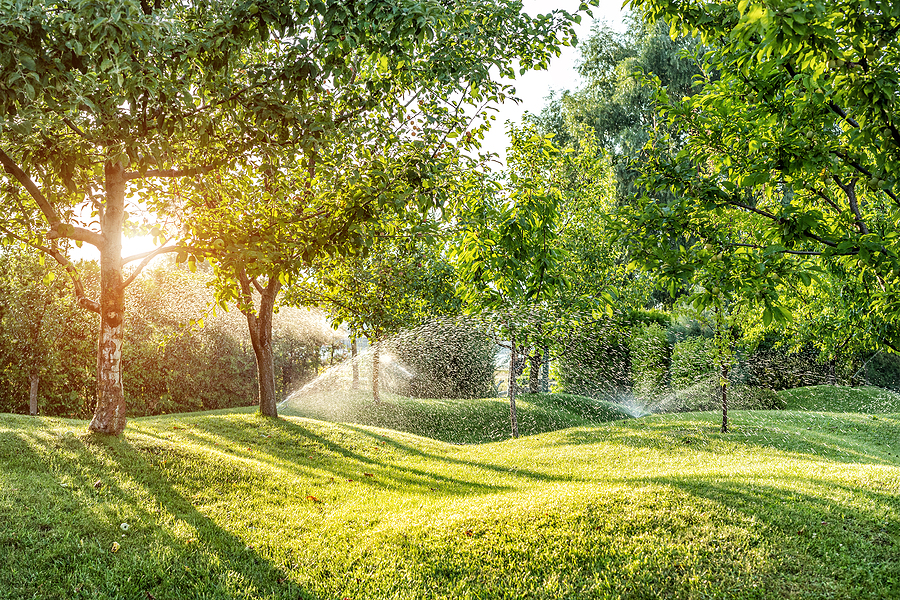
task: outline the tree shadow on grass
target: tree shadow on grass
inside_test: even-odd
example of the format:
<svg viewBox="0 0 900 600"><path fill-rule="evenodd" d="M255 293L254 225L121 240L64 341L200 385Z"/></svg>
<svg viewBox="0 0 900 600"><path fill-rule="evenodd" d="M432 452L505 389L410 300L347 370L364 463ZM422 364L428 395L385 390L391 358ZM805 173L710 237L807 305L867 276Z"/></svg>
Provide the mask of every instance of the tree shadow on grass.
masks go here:
<svg viewBox="0 0 900 600"><path fill-rule="evenodd" d="M0 574L0 586L15 597L55 597L65 592L68 597L131 598L316 598L309 591L290 581L289 575L233 534L202 513L169 483L164 473L126 440L96 435L30 435L23 433L0 435L0 443L15 446L18 457L14 467L23 479L41 478L43 501L38 509L11 499L11 507L21 506L22 512L14 511L5 528L12 528L3 537L26 537L9 569ZM42 537L29 537L26 532L36 518Z"/></svg>
<svg viewBox="0 0 900 600"><path fill-rule="evenodd" d="M559 445L611 443L637 449L670 450L680 448L687 452L721 452L723 444L769 449L801 457L821 459L847 464L900 465L900 427L895 419L865 417L860 415L804 413L797 415L765 412L755 413L747 411L732 416L730 433L721 434L715 413L697 413L686 415L683 420L641 422L637 421L619 423L592 429L579 428L566 432L560 440Z"/></svg>
<svg viewBox="0 0 900 600"><path fill-rule="evenodd" d="M376 444L370 432L344 425L336 425L330 428L331 438L316 432L310 427L284 419L267 419L258 424L244 422L222 434L219 426L208 426L201 422L192 422L178 431L178 435L208 447L215 440L229 456L260 462L290 475L325 484L333 480L350 481L368 486L401 491L426 493L439 490L443 493L461 495L476 493L497 493L511 490L511 487L479 482L475 477L459 478L402 464L403 453L414 453L415 449L398 444L390 444L390 438L379 438L385 444ZM344 445L332 435L352 430L353 434ZM173 441L162 438L151 430L140 429L140 434L163 440L170 445ZM364 449L358 447L360 439L373 439ZM444 460L442 456L422 454L437 461ZM368 438L360 438L356 433L364 433Z"/></svg>
<svg viewBox="0 0 900 600"><path fill-rule="evenodd" d="M900 496L893 492L857 488L829 481L811 482L822 486L822 494L798 490L795 482L777 483L740 476L725 480L720 477L685 476L648 478L644 480L681 491L693 497L708 500L719 506L723 516L736 510L769 531L764 536L781 542L769 550L778 562L777 569L783 595L792 595L791 581L804 581L805 593L811 597L849 597L900 598ZM852 501L841 501L839 495Z"/></svg>
<svg viewBox="0 0 900 600"><path fill-rule="evenodd" d="M363 435L403 451L403 452L421 457L430 460L454 464L475 470L480 469L519 477L523 477L537 481L552 482L568 482L573 480L569 477L562 477L518 468L514 468L483 462L469 461L427 452L414 446L401 443L395 438L378 434L358 426L344 424L341 426Z"/></svg>

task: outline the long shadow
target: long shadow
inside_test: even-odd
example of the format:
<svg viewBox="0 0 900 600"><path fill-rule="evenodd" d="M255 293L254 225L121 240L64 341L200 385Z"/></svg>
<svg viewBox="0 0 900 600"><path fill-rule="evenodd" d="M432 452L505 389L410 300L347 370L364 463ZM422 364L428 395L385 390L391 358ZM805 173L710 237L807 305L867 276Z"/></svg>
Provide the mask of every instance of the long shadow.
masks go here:
<svg viewBox="0 0 900 600"><path fill-rule="evenodd" d="M164 598L170 596L232 598L234 591L228 589L228 580L239 579L244 590L255 596L315 599L314 595L291 581L288 574L251 548L242 540L199 511L170 484L161 470L126 440L92 435L64 436L56 443L19 432L17 469L46 475L48 504L65 508L53 517L57 524L46 529L47 543L35 550L35 559L17 557L17 563L33 565L30 571L0 573L3 591L19 590L23 593L9 597L47 597L44 588L69 589L73 597L130 598ZM192 530L194 537L186 540L160 522L182 523ZM130 514L134 529L124 534L116 522L121 511ZM57 478L61 472L67 477L66 488ZM156 508L146 509L147 497L151 498ZM34 446L45 446L45 453L35 451ZM27 555L33 549L16 547ZM52 536L58 532L63 536L58 540ZM44 514L54 514L50 508Z"/></svg>
<svg viewBox="0 0 900 600"><path fill-rule="evenodd" d="M512 468L483 462L469 461L426 452L414 446L403 444L393 438L377 434L358 426L347 424L341 424L341 426L384 443L407 453L431 460L454 464L475 469L482 469L499 473L532 479L537 481L570 482L573 478L556 476L518 468Z"/></svg>
<svg viewBox="0 0 900 600"><path fill-rule="evenodd" d="M442 493L462 495L473 493L493 493L509 491L512 487L481 483L473 479L459 479L428 471L394 464L398 458L385 452L385 445L378 446L378 451L369 456L353 450L308 428L284 419L265 421L264 429L269 437L262 438L259 434L261 427L248 424L229 430L226 439L235 442L233 447L225 449L229 455L264 463L276 468L299 475L320 476L324 484L329 479L351 480L360 484L396 490L429 492L439 488ZM197 422L188 427L181 428L178 433L185 438L208 444L211 439L221 439L219 435ZM141 434L163 440L169 445L172 441L154 434L152 430L140 429ZM312 460L309 452L317 452ZM402 445L393 447L402 450ZM300 463L305 459L309 464Z"/></svg>
<svg viewBox="0 0 900 600"><path fill-rule="evenodd" d="M832 582L822 581L823 591L829 591L828 597L865 597L900 598L900 494L842 485L829 480L820 483L829 490L818 495L752 478L690 477L649 477L642 480L679 490L693 497L705 499L721 506L723 518L731 511L737 511L746 516L753 527L774 530L775 535L767 534L768 539L782 540L782 545L771 550L784 559L778 566L783 575L790 577L801 575L812 566ZM858 500L853 505L825 495L836 488Z"/></svg>
<svg viewBox="0 0 900 600"><path fill-rule="evenodd" d="M564 434L560 445L575 445L608 442L638 449L664 449L682 446L693 451L716 452L715 444L727 443L774 450L798 456L807 456L847 464L900 465L900 428L896 419L880 416L875 418L856 415L796 414L764 413L756 414L745 412L732 415L731 433L722 434L714 421L716 417L698 418L685 422L655 422L643 428L637 421L610 424L597 429L574 429Z"/></svg>

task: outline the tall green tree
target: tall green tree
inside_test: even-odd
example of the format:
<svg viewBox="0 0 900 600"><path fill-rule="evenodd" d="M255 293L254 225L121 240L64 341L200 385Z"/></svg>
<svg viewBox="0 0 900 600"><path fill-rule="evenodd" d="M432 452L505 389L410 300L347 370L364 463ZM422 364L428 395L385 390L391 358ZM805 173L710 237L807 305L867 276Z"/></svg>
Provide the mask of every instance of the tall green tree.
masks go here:
<svg viewBox="0 0 900 600"><path fill-rule="evenodd" d="M513 64L541 66L571 34L571 24L576 17L561 11L534 19L522 14L517 3L474 0L454 4L423 2L382 16L393 20L395 26L368 27L366 19L354 25L367 31L357 39L342 31L342 77L331 77L327 69L297 97L304 114L313 114L313 125L275 149L263 150L213 177L209 173L195 192L185 189L189 227L181 244L194 250L190 255L212 259L218 268L220 301L235 301L247 317L258 365L261 413L276 416L271 344L271 321L281 288L325 253L348 255L373 242L365 233L392 219L419 221L446 201L445 182L461 169L463 151L474 151L488 121L485 104L505 98L512 91L497 75L511 75ZM311 60L333 60L312 51ZM408 34L398 34L396 26L409 27Z"/></svg>
<svg viewBox="0 0 900 600"><path fill-rule="evenodd" d="M553 134L539 135L534 126L527 125L524 129L510 128L512 142L507 155L507 171L503 179L482 177L471 180L467 195L460 197L456 215L461 233L451 253L461 277L460 293L470 312L488 314L496 320L502 336L509 340L510 356L509 381L510 421L512 436L518 437L515 380L522 343L529 336L540 339L544 332L534 320L534 313L568 285L564 267L566 254L560 242L560 213L564 198L561 189L563 154L552 142Z"/></svg>
<svg viewBox="0 0 900 600"><path fill-rule="evenodd" d="M653 90L641 84L642 73L658 76L661 84L678 97L691 94L693 78L699 71L697 63L690 53L697 45L693 39L672 39L664 21L645 21L637 10L626 18L626 31L619 32L607 26L595 25L590 35L579 47L581 56L578 71L584 82L583 87L568 90L550 97L547 106L533 119L545 133L556 133L555 143L562 147L572 147L581 150L586 144L588 152L595 143L607 153L615 174L620 202L625 202L635 192L634 181L637 175L632 163L640 154L654 129L663 122L659 104Z"/></svg>
<svg viewBox="0 0 900 600"><path fill-rule="evenodd" d="M543 66L568 38L573 15L561 12L533 19L521 14L517 3L460 2L449 7L440 2L364 1L162 3L141 2L48 4L38 0L5 5L0 17L0 157L5 173L3 226L7 239L23 240L51 255L78 280L77 269L67 257L68 242L93 244L100 252L101 281L99 301L88 298L76 282L79 305L100 314L97 406L89 428L116 435L124 429L126 414L121 372L124 290L152 256L122 257L122 232L131 229L147 231L158 214L163 223L176 212L182 182L253 157L299 153L314 161L316 139L347 121L365 115L377 103L401 123L413 116L398 111L410 98L398 81L453 82L477 102L505 96L509 90L492 77L512 74L515 60L524 68ZM269 377L261 385L262 412L274 415L269 399ZM271 271L263 289L276 294L280 271ZM244 280L234 273L242 295L253 282L251 274ZM426 93L442 95L448 88L425 88ZM125 264L140 261L130 275L124 272ZM464 107L452 104L447 110L459 116ZM265 354L270 340L261 335ZM165 228L152 230L169 236Z"/></svg>
<svg viewBox="0 0 900 600"><path fill-rule="evenodd" d="M900 7L878 2L783 2L776 6L761 2L667 2L644 0L631 3L644 9L649 18L669 20L673 35L696 35L710 50L704 55L697 93L686 98L673 95L659 82L654 82L670 130L654 138L641 169L647 189L672 191L673 197L663 204L647 197L635 215L644 224L692 231L713 250L685 251L679 268L686 275L709 264L711 257L726 257L746 263L739 286L757 297L765 324L790 320L789 299L779 297L798 282L809 286L822 270L860 291L844 298L864 302L878 332L870 341L900 349L897 277L900 271L896 242L900 201L895 177L900 151L896 104L900 87L900 47L894 34L900 25Z"/></svg>

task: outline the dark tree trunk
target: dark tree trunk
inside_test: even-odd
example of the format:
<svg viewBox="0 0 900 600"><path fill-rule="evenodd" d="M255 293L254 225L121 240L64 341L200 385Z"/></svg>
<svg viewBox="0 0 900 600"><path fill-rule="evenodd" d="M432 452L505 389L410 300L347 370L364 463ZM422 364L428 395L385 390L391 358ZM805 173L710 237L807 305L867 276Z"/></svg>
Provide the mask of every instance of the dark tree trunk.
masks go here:
<svg viewBox="0 0 900 600"><path fill-rule="evenodd" d="M529 393L534 394L538 394L540 391L540 373L542 361L541 352L539 348L535 348L533 355L528 356L529 363Z"/></svg>
<svg viewBox="0 0 900 600"><path fill-rule="evenodd" d="M372 388L374 401L376 404L380 402L380 393L379 389L380 381L380 342L376 342L372 347Z"/></svg>
<svg viewBox="0 0 900 600"><path fill-rule="evenodd" d="M38 393L40 377L37 373L31 373L30 376L29 403L29 414L32 416L38 416Z"/></svg>
<svg viewBox="0 0 900 600"><path fill-rule="evenodd" d="M541 391L544 393L549 393L549 366L550 360L549 347L545 346L543 349L543 356L541 374Z"/></svg>
<svg viewBox="0 0 900 600"><path fill-rule="evenodd" d="M122 382L121 365L125 301L122 271L122 234L124 223L124 207L126 188L125 169L117 164L106 163L105 168L106 199L99 216L100 224L104 240L100 247L100 327L98 343L97 380L97 403L89 430L115 435L121 434L126 424L126 407Z"/></svg>
<svg viewBox="0 0 900 600"><path fill-rule="evenodd" d="M508 392L510 404L510 419L512 438L519 438L517 418L516 401L516 368L517 356L514 336L511 343L511 350L510 359Z"/></svg>
<svg viewBox="0 0 900 600"><path fill-rule="evenodd" d="M721 375L720 386L722 413L722 418L721 433L727 433L728 431L727 403L728 375L728 366L724 364L721 367Z"/></svg>
<svg viewBox="0 0 900 600"><path fill-rule="evenodd" d="M257 367L259 412L264 416L277 417L277 402L275 380L274 353L272 334L272 325L275 301L281 286L277 273L270 274L267 286L264 288L249 279L242 270L238 275L245 302L252 297L251 283L256 287L261 296L259 310L255 312L250 308L244 310L255 355Z"/></svg>
<svg viewBox="0 0 900 600"><path fill-rule="evenodd" d="M358 347L356 337L352 337L351 342L351 354L352 376L352 389L357 390L360 384L359 375L359 367L357 358L358 356Z"/></svg>

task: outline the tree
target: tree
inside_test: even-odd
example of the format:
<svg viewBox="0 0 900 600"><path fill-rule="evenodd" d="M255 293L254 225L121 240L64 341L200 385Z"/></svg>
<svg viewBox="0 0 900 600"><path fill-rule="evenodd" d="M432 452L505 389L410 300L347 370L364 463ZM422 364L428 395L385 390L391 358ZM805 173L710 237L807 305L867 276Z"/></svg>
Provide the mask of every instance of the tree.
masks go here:
<svg viewBox="0 0 900 600"><path fill-rule="evenodd" d="M631 215L640 226L667 227L692 232L700 242L682 252L679 276L687 277L716 259L742 265L736 287L760 305L764 324L790 322L789 297L797 281L807 286L817 279L840 280L857 290L846 299L864 302L877 335L866 334L873 344L900 349L897 275L900 271L896 242L900 203L895 176L900 158L900 134L896 106L900 84L900 47L894 34L900 25L900 7L877 2L786 2L776 6L754 1L689 3L636 0L651 19L668 19L674 36L696 34L710 50L703 55L702 74L696 94L681 99L654 82L671 131L652 140L641 169L646 189L671 191L675 195L665 204L646 200Z"/></svg>
<svg viewBox="0 0 900 600"><path fill-rule="evenodd" d="M623 33L595 25L589 38L580 45L581 60L577 70L586 83L582 88L564 91L560 96L551 96L547 105L538 116L532 118L545 133L556 133L555 143L561 147L571 147L580 151L584 145L597 145L605 151L612 165L618 188L619 202L625 202L635 193L634 180L637 176L632 163L639 155L655 127L662 124L658 103L652 90L641 84L641 73L655 75L671 94L679 97L691 94L693 77L699 73L696 62L687 52L697 45L692 39L672 39L668 33L668 26L662 21L644 21L637 12L626 17L627 30Z"/></svg>
<svg viewBox="0 0 900 600"><path fill-rule="evenodd" d="M321 260L312 271L309 278L288 292L293 302L321 307L331 318L334 324L346 324L354 334L365 336L372 345L372 389L374 401L380 402L380 359L381 345L387 337L398 333L403 329L421 325L426 319L458 313L459 307L454 292L455 272L440 255L436 246L416 244L415 239L398 236L398 230L393 230L393 234L377 238L371 250L365 253Z"/></svg>
<svg viewBox="0 0 900 600"><path fill-rule="evenodd" d="M3 117L0 157L9 181L3 196L7 217L4 222L6 237L25 241L51 255L72 274L79 305L100 314L97 405L90 429L116 435L124 429L126 414L121 372L124 290L144 264L127 276L122 269L131 259L123 259L121 238L125 229L139 229L143 223L132 218L141 208L164 213L167 199L159 195L155 180L195 175L260 141L256 131L242 131L231 117L233 107L240 104L267 122L267 100L283 89L270 84L267 97L260 84L269 66L249 54L263 47L268 28L292 35L300 15L290 5L225 7L213 4L156 8L134 1L114 4L77 3L52 8L38 2L3 11L0 82L0 113ZM95 245L100 253L100 301L85 297L75 266L66 257L66 240ZM143 203L129 205L128 198L137 196ZM41 240L45 228L49 244ZM249 78L232 77L240 71Z"/></svg>
<svg viewBox="0 0 900 600"><path fill-rule="evenodd" d="M66 333L76 338L84 334L87 319L80 318L66 298L71 293L61 269L46 265L34 254L17 247L5 247L0 255L0 334L0 360L4 382L10 386L2 394L11 398L28 398L28 410L31 415L42 413L54 414L56 405L69 398L52 398L53 407L39 408L39 397L58 396L56 388L69 387L77 370L81 352L72 352L73 344L65 345L59 341ZM17 410L21 402L11 402L9 407ZM75 344L84 340L76 339Z"/></svg>
<svg viewBox="0 0 900 600"><path fill-rule="evenodd" d="M507 155L508 176L500 181L484 177L471 181L468 195L461 197L456 215L462 234L451 253L462 278L461 295L472 313L491 313L503 335L509 340L510 358L509 393L512 437L518 437L515 380L521 342L529 333L536 335L539 328L530 326L531 312L567 285L563 264L565 253L558 243L560 211L563 199L560 187L561 169L557 168L565 156L552 143L552 133L541 137L531 125L522 129L510 128L512 143Z"/></svg>
<svg viewBox="0 0 900 600"><path fill-rule="evenodd" d="M467 90L476 102L505 96L508 87L492 81L490 70L510 76L514 58L525 68L547 65L548 56L569 38L573 16L561 11L535 20L520 14L516 3L415 3L321 0L315 2L166 4L128 0L116 4L79 3L49 7L39 2L15 6L0 15L0 158L8 177L3 193L5 237L27 242L54 257L72 275L80 306L100 314L97 405L90 429L117 435L124 429L126 413L121 373L124 290L155 253L179 250L165 245L150 255L122 258L122 232L135 230L166 234L166 227L151 229L153 215L168 215L179 200L180 178L194 178L248 157L284 156L284 150L306 152L312 164L316 139L329 130L382 101L390 112L406 101L397 81L448 81ZM67 241L92 244L100 250L100 300L89 300L67 255ZM265 283L264 305L256 315L264 359L269 347L269 317L280 280L280 270ZM274 415L269 386L271 370L262 365L261 412ZM343 112L334 113L333 90L345 90ZM255 278L235 274L243 299ZM122 269L131 261L141 261L129 276ZM374 76L355 81L363 68ZM427 93L444 94L445 86Z"/></svg>
<svg viewBox="0 0 900 600"><path fill-rule="evenodd" d="M261 413L276 417L271 370L271 315L282 287L324 254L351 254L372 241L363 234L394 218L420 220L432 209L439 208L446 196L442 182L462 167L462 151L473 151L489 122L485 104L506 98L511 90L497 75L511 76L515 60L524 68L546 66L547 57L571 36L571 23L578 18L560 10L534 19L521 14L517 3L474 0L459 3L425 2L406 9L358 19L340 32L341 58L311 51L307 60L328 62L295 100L298 112L311 124L270 151L263 151L222 173L219 182L205 176L202 191L188 206L190 228L180 244L190 248L194 256L211 258L218 268L220 301L236 301L247 318L259 367ZM259 294L259 307L251 301L254 288Z"/></svg>
<svg viewBox="0 0 900 600"><path fill-rule="evenodd" d="M627 268L632 259L629 253L631 230L623 233L617 222L610 218L620 206L629 206L640 193L636 180L644 146L655 129L667 128L659 102L651 88L641 85L642 76L653 75L675 96L691 95L693 77L699 73L697 60L689 53L698 46L693 39L672 40L664 21L645 21L636 10L627 20L627 30L622 34L605 27L595 27L581 48L579 71L586 83L582 88L564 91L561 96L553 97L538 117L532 118L542 132L555 134L554 143L577 151L584 173L576 176L581 180L607 177L604 163L608 163L614 189L596 193L578 202L578 208L571 208L573 234L568 236L572 256L571 263L579 266L573 270L573 291L582 298L605 298L607 306L623 311L671 304L682 291L680 287L668 290L658 287L654 271ZM640 234L655 242L662 242L675 249L686 242L681 230L660 228L652 232L648 226ZM593 320L596 306L581 306L589 321ZM665 202L669 191L653 191L653 197ZM585 193L574 190L568 193L574 198Z"/></svg>

